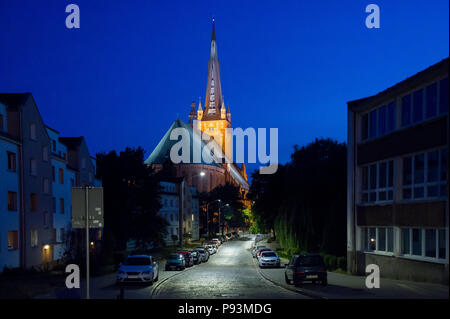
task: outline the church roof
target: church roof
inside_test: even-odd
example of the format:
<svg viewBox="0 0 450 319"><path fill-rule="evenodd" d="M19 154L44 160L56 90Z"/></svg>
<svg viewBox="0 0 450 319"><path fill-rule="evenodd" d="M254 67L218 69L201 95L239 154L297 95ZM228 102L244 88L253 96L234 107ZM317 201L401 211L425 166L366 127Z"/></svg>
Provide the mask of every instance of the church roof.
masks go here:
<svg viewBox="0 0 450 319"><path fill-rule="evenodd" d="M194 163L193 152L194 146L198 147L200 142L202 153L204 148L208 146L206 144L196 132L195 134L192 127L180 119L176 119L172 125L165 134L156 147L150 155L144 162L144 163L148 165L155 164L164 164L168 160L170 160L170 153L172 146L176 144L182 138L178 138L178 140L171 140L170 137L171 134L174 129L181 128L186 129L189 134L190 144L190 156L189 163L196 164L209 165L218 167L223 168L220 164L213 161L210 163L206 162L201 155L201 163Z"/></svg>

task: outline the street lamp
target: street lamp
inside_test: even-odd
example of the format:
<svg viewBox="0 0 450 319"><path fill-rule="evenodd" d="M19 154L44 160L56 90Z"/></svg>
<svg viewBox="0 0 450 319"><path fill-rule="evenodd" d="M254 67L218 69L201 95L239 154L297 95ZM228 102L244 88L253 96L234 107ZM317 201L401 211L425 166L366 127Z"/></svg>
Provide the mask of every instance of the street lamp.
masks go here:
<svg viewBox="0 0 450 319"><path fill-rule="evenodd" d="M219 221L218 219L219 225L219 232L221 229L221 234L223 235L223 226L222 228L220 227L221 225L221 208L228 206L229 206L228 202L227 204L225 204L221 206L219 206Z"/></svg>
<svg viewBox="0 0 450 319"><path fill-rule="evenodd" d="M212 201L208 203L207 204L207 234L209 238L209 205L215 202L221 202L221 200L219 199L217 199ZM220 210L219 211L220 213Z"/></svg>

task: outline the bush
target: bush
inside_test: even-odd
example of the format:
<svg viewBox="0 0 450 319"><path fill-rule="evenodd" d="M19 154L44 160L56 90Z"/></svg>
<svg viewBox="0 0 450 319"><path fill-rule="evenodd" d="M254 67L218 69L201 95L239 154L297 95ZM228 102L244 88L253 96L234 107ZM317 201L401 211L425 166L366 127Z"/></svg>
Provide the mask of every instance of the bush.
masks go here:
<svg viewBox="0 0 450 319"><path fill-rule="evenodd" d="M337 257L333 255L330 255L329 260L329 269L332 270L336 270L337 268Z"/></svg>
<svg viewBox="0 0 450 319"><path fill-rule="evenodd" d="M343 257L338 257L337 260L337 267L343 270L346 270L347 268L347 264L346 257L345 257L341 256Z"/></svg>

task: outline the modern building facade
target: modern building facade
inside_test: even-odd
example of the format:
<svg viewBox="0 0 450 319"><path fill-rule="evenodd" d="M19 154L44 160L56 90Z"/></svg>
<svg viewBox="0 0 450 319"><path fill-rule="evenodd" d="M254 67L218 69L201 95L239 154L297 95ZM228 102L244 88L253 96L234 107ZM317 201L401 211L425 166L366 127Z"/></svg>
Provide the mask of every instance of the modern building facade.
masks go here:
<svg viewBox="0 0 450 319"><path fill-rule="evenodd" d="M89 172L95 175L95 165L90 157L85 170L68 166L72 155L70 147L60 142L59 133L45 125L33 97L30 93L2 94L0 96L0 240L0 273L5 267L12 268L37 268L48 267L61 256L62 244L66 231L70 230L71 210L71 187L81 185L78 180L91 178ZM101 183L93 178L92 185L97 185Z"/></svg>
<svg viewBox="0 0 450 319"><path fill-rule="evenodd" d="M448 184L449 118L448 114L449 100L449 89L448 78L449 58L440 62L375 95L348 103L348 203L347 208L348 272L363 275L368 264L379 265L381 277L444 283L448 284L449 264L449 207Z"/></svg>

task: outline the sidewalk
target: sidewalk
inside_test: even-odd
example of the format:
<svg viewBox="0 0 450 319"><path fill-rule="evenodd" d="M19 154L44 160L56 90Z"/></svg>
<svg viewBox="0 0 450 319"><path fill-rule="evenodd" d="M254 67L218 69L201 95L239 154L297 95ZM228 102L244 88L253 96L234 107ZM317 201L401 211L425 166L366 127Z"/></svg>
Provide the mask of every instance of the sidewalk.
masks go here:
<svg viewBox="0 0 450 319"><path fill-rule="evenodd" d="M449 287L444 285L391 279L385 278L380 278L380 288L376 289L368 289L365 285L366 276L355 276L332 272L328 272L328 286L314 285L310 283L306 283L299 287L286 284L284 274L284 268L271 268L259 269L261 274L267 279L283 287L318 298L339 299L371 298L398 299L404 298L409 299L417 298L422 299L449 299ZM274 243L268 243L264 240L257 244L263 244L272 249L276 249L278 244ZM284 258L280 258L282 266L290 261Z"/></svg>

